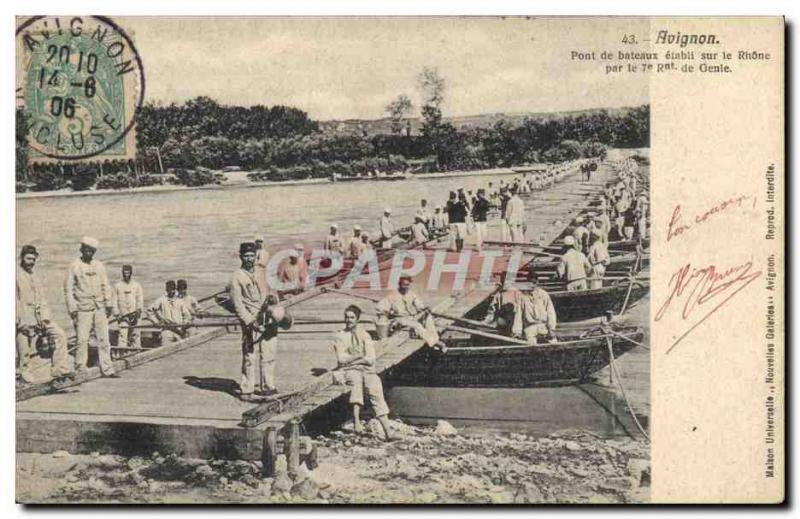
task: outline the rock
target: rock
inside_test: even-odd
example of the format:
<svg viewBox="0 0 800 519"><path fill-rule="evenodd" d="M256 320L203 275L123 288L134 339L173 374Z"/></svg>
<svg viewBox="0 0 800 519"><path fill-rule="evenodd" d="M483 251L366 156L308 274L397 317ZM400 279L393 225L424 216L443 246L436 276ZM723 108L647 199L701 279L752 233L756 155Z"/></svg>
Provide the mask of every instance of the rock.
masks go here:
<svg viewBox="0 0 800 519"><path fill-rule="evenodd" d="M141 483L141 482L146 480L146 479L142 474L137 471L129 472L129 476L132 481L137 484Z"/></svg>
<svg viewBox="0 0 800 519"><path fill-rule="evenodd" d="M161 485L158 481L151 479L147 481L147 486L149 491L152 492L156 492L160 490L161 489Z"/></svg>
<svg viewBox="0 0 800 519"><path fill-rule="evenodd" d="M444 436L457 435L458 431L448 422L444 420L437 420L437 425L435 430L436 434L440 436Z"/></svg>
<svg viewBox="0 0 800 519"><path fill-rule="evenodd" d="M287 475L288 471L288 464L287 459L285 455L281 454L276 457L275 462L275 475Z"/></svg>
<svg viewBox="0 0 800 519"><path fill-rule="evenodd" d="M142 458L136 457L132 457L126 461L126 464L129 470L137 470L145 465L144 460L143 462Z"/></svg>
<svg viewBox="0 0 800 519"><path fill-rule="evenodd" d="M289 493L293 486L291 479L285 473L279 475L276 477L272 486L272 490L277 493Z"/></svg>
<svg viewBox="0 0 800 519"><path fill-rule="evenodd" d="M532 484L526 484L520 486L517 491L513 501L516 504L535 504L544 502L545 498L539 488Z"/></svg>
<svg viewBox="0 0 800 519"><path fill-rule="evenodd" d="M438 499L438 494L431 492L424 492L415 496L415 500L420 503L427 504L435 503Z"/></svg>
<svg viewBox="0 0 800 519"><path fill-rule="evenodd" d="M154 459L154 463L158 464L162 464L165 462L165 458L159 456Z"/></svg>
<svg viewBox="0 0 800 519"><path fill-rule="evenodd" d="M206 478L212 477L215 473L214 469L208 465L203 464L195 468L195 473L199 476Z"/></svg>
<svg viewBox="0 0 800 519"><path fill-rule="evenodd" d="M228 478L223 476L223 477L220 478L219 481L221 485L227 485L229 481Z"/></svg>
<svg viewBox="0 0 800 519"><path fill-rule="evenodd" d="M491 492L489 495L492 504L509 504L514 503L515 496L513 493L505 491L500 492Z"/></svg>
<svg viewBox="0 0 800 519"><path fill-rule="evenodd" d="M292 486L291 491L292 495L299 497L305 500L312 500L317 498L319 493L319 489L317 485L313 480L307 478Z"/></svg>
<svg viewBox="0 0 800 519"><path fill-rule="evenodd" d="M597 485L600 488L607 489L617 491L629 491L636 485L636 481L630 477L612 477L606 479Z"/></svg>
<svg viewBox="0 0 800 519"><path fill-rule="evenodd" d="M67 476L66 481L70 483L74 483L80 480L79 479L77 476L70 474L72 475Z"/></svg>
<svg viewBox="0 0 800 519"><path fill-rule="evenodd" d="M55 458L66 458L71 456L70 453L65 450L60 450L53 452L52 456Z"/></svg>
<svg viewBox="0 0 800 519"><path fill-rule="evenodd" d="M93 458L98 458L100 455L100 453L96 451L95 451L90 454L90 456Z"/></svg>
<svg viewBox="0 0 800 519"><path fill-rule="evenodd" d="M631 477L636 481L638 486L650 486L650 465L649 460L638 458L633 458L628 461L627 470Z"/></svg>
<svg viewBox="0 0 800 519"><path fill-rule="evenodd" d="M580 444L574 441L568 440L564 442L564 448L567 450L572 451L576 451L581 450L581 448Z"/></svg>

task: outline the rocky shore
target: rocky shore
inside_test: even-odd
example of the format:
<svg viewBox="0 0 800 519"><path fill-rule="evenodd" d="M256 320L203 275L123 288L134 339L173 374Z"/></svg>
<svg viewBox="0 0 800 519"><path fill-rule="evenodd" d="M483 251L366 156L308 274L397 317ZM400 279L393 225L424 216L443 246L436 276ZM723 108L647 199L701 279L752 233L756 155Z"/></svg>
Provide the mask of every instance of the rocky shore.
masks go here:
<svg viewBox="0 0 800 519"><path fill-rule="evenodd" d="M374 503L443 504L478 503L509 504L549 503L635 503L648 501L650 481L649 446L627 438L602 439L588 432L569 430L537 438L518 433L462 435L445 421L432 428L415 427L392 421L399 440L385 444L373 434L358 435L349 427L315 439L319 449L319 466L310 471L302 464L299 473L291 478L286 472L284 459L280 459L276 478L260 478L261 462L188 459L154 453L148 458L97 454L73 456L63 451L46 454L17 453L17 502L25 503L292 503L343 504Z"/></svg>

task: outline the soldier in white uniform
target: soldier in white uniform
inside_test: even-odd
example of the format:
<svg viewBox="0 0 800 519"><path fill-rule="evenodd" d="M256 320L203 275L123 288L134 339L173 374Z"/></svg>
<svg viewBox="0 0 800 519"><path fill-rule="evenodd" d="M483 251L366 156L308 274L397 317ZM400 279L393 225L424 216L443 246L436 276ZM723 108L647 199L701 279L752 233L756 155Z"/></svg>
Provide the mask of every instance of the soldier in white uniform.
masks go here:
<svg viewBox="0 0 800 519"><path fill-rule="evenodd" d="M389 410L384 398L382 383L374 368L376 357L375 350L371 335L358 324L362 312L358 306L352 305L345 308L344 319L345 329L334 333L332 347L337 359L337 368L344 376L345 380L351 391L349 401L353 410L354 430L360 433L363 429L360 418L360 410L364 405L364 399L365 393L375 415L382 427L387 441L392 441L392 437L388 418Z"/></svg>
<svg viewBox="0 0 800 519"><path fill-rule="evenodd" d="M76 329L77 341L77 349L75 358L76 372L85 372L87 368L89 336L93 330L97 340L97 344L100 370L105 377L117 378L111 359L108 326L108 318L113 312L113 300L104 265L93 257L100 243L93 237L83 237L80 246L80 258L73 261L69 267L65 281L65 296L68 311Z"/></svg>
<svg viewBox="0 0 800 519"><path fill-rule="evenodd" d="M259 288L254 272L256 253L255 243L250 242L240 243L239 253L242 266L233 273L228 289L232 302L242 330L242 356L240 390L240 399L251 402L256 394L266 396L277 393L275 371L277 348L277 326L288 328L291 324L291 320L282 307L277 306L278 301L276 296L272 294L263 295Z"/></svg>
<svg viewBox="0 0 800 519"><path fill-rule="evenodd" d="M121 269L123 279L115 284L113 292L114 298L114 313L117 317L119 328L119 347L141 348L141 333L137 326L144 310L142 286L136 281L132 279L133 270L131 265L123 265Z"/></svg>
<svg viewBox="0 0 800 519"><path fill-rule="evenodd" d="M338 225L333 223L330 227L330 231L326 238L324 250L331 254L337 254L344 257L345 251L345 245L341 235L338 232Z"/></svg>
<svg viewBox="0 0 800 519"><path fill-rule="evenodd" d="M195 297L188 292L188 282L184 279L178 279L176 284L177 288L177 296L187 308L192 317L195 318L202 315L202 311L199 302Z"/></svg>
<svg viewBox="0 0 800 519"><path fill-rule="evenodd" d="M564 238L565 253L561 257L560 261L557 267L558 274L566 283L566 289L570 291L586 290L587 286L587 278L592 269L592 266L584 254L575 248L576 243L573 236L568 236Z"/></svg>
<svg viewBox="0 0 800 519"><path fill-rule="evenodd" d="M41 338L50 342L53 348L51 364L51 375L55 380L71 374L67 349L67 340L65 332L53 322L50 308L44 298L44 293L40 278L33 271L39 255L34 245L24 245L21 250L19 266L16 273L16 343L18 359L18 373L23 380L29 381L28 364L36 349L36 342Z"/></svg>
<svg viewBox="0 0 800 519"><path fill-rule="evenodd" d="M398 290L383 299L375 306L378 317L378 322L382 324L388 323L392 329L410 328L416 335L424 340L427 346L446 351L446 346L440 339L428 307L410 288L412 281L411 277L405 276L399 279Z"/></svg>
<svg viewBox="0 0 800 519"><path fill-rule="evenodd" d="M188 325L192 323L193 318L191 312L181 299L177 296L177 286L175 281L170 280L165 283L165 294L158 298L149 309L148 315L148 319L157 324L166 326L161 332L161 337L162 343L175 342L184 339L188 334Z"/></svg>
<svg viewBox="0 0 800 519"><path fill-rule="evenodd" d="M518 243L524 242L524 232L525 210L524 202L517 194L516 188L511 190L512 195L506 206L505 220L509 230L509 237L511 242Z"/></svg>

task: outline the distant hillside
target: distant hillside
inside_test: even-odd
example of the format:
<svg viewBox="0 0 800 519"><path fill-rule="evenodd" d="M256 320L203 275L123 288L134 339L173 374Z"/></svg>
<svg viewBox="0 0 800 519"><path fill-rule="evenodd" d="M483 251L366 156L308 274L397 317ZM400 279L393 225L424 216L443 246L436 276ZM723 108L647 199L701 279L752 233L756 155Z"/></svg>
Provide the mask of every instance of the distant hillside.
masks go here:
<svg viewBox="0 0 800 519"><path fill-rule="evenodd" d="M490 127L500 121L508 121L512 126L521 124L525 119L539 119L543 120L558 119L570 116L575 117L582 115L589 115L601 112L606 112L612 116L619 116L627 114L633 107L622 107L624 108L593 109L544 113L540 112L514 113L493 113L452 117L444 117L445 122L452 124L458 129L463 129L481 127ZM383 118L374 120L356 119L318 121L321 130L326 133L358 134L377 135L391 133L391 122L389 118ZM410 118L412 135L419 134L422 124L421 117Z"/></svg>

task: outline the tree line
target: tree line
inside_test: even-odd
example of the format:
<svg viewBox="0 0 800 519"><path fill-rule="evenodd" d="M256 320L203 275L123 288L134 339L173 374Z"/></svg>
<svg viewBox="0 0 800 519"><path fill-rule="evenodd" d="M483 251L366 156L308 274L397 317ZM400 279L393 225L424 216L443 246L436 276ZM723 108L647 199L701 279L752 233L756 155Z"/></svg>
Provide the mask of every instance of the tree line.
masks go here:
<svg viewBox="0 0 800 519"><path fill-rule="evenodd" d="M226 106L206 97L199 97L181 104L145 104L136 114L137 160L70 164L28 165L24 111L17 110L17 189L57 189L68 185L74 189L97 187L122 188L163 183L163 172L174 172L169 181L189 185L220 181L220 177L208 171L234 167L251 172L251 180L279 180L337 175L362 175L377 171L387 173L399 171L424 172L504 167L545 162L559 162L576 158L602 156L607 147L649 147L649 105L616 111L596 110L576 115L525 118L522 122L499 121L486 127L456 127L443 116L446 82L435 69L425 68L419 76L421 130L412 134L410 122L414 107L410 97L403 93L385 107L390 123L390 133L325 131L301 109L283 106Z"/></svg>

